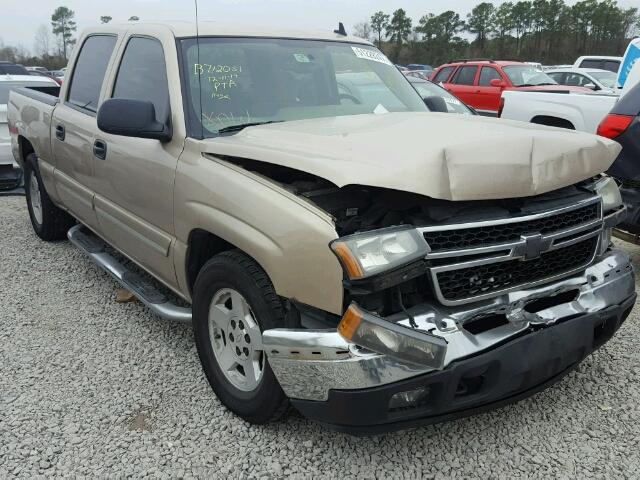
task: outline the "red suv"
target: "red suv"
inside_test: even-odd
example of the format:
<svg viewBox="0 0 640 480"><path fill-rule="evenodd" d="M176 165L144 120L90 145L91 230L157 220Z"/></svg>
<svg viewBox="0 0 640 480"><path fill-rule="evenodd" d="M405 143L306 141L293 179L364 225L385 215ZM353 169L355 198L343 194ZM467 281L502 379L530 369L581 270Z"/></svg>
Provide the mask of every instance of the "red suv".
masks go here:
<svg viewBox="0 0 640 480"><path fill-rule="evenodd" d="M499 109L502 90L571 91L591 91L582 87L561 86L545 73L534 66L526 63L511 61L477 60L461 60L442 65L437 68L431 78L433 82L444 84L445 88L457 96L466 104L473 107L482 114L497 115Z"/></svg>

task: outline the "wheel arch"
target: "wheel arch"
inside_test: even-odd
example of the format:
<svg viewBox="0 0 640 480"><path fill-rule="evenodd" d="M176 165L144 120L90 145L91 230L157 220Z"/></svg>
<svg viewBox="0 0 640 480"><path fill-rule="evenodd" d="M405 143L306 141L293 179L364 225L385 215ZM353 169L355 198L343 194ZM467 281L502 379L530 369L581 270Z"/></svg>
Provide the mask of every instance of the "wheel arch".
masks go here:
<svg viewBox="0 0 640 480"><path fill-rule="evenodd" d="M566 119L549 115L536 115L531 119L531 123L549 126L569 129L574 130L576 129L574 124L570 121Z"/></svg>

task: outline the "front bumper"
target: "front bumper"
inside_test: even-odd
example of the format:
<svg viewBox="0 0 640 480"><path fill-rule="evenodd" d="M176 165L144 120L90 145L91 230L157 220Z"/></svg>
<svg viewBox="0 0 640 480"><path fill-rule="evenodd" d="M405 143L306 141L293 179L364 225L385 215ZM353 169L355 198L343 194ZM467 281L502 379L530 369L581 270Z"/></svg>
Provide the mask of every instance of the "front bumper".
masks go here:
<svg viewBox="0 0 640 480"><path fill-rule="evenodd" d="M618 250L610 250L583 273L542 287L513 292L478 304L455 307L416 306L411 312L420 329L431 330L448 342L443 370L439 370L403 363L390 357L366 351L348 343L333 330L267 330L262 339L270 364L283 389L298 409L308 417L341 430L366 433L398 429L413 423L432 423L494 407L523 398L557 380L577 365L582 359L609 339L628 315L635 301L635 282L633 269L626 254ZM497 312L505 313L510 322L474 335L459 325L469 319ZM389 401L394 394L426 387L430 393L416 408L389 409ZM531 302L558 296L564 292L575 292L573 299L532 313L524 312L523 307ZM395 318L390 320L406 325L407 319ZM472 389L466 388L466 383L476 386ZM461 396L461 391L473 391Z"/></svg>

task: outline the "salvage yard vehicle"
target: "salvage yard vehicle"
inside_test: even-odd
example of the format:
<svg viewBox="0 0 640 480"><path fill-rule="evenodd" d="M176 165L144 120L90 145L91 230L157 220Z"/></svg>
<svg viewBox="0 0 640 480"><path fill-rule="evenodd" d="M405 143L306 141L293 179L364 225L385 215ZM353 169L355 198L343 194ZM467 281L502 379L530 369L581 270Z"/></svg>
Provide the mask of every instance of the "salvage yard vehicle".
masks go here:
<svg viewBox="0 0 640 480"><path fill-rule="evenodd" d="M579 87L561 86L540 69L533 65L521 62L485 60L458 60L441 66L436 70L431 78L436 83L442 83L446 89L453 93L465 103L475 109L481 114L492 116L497 116L500 105L501 94L506 91L551 91L558 92L578 91L589 92L587 88Z"/></svg>
<svg viewBox="0 0 640 480"><path fill-rule="evenodd" d="M410 82L426 103L430 110L451 113L455 113L469 115L476 115L475 111L466 105L451 93L439 85L429 81L413 77L408 77Z"/></svg>
<svg viewBox="0 0 640 480"><path fill-rule="evenodd" d="M626 254L610 245L611 230L625 213L616 182L602 175L620 150L614 141L588 134L482 117L431 112L401 72L370 42L338 33L259 30L202 22L100 26L82 34L58 98L27 89L11 93L9 118L14 156L26 168L27 204L34 231L45 242L67 237L157 314L168 319L192 321L197 349L207 379L224 405L250 423L263 423L282 417L290 403L309 418L352 433L370 433L447 420L516 401L556 382L614 335L631 310L636 298L633 269Z"/></svg>
<svg viewBox="0 0 640 480"><path fill-rule="evenodd" d="M598 134L616 141L622 146L622 150L607 173L621 182L621 194L628 211L627 216L619 228L634 234L640 234L640 94L640 83L638 83L616 103L611 112L603 119L598 128Z"/></svg>
<svg viewBox="0 0 640 480"><path fill-rule="evenodd" d="M617 88L617 74L606 70L582 68L558 68L560 69L547 70L546 73L557 82L562 85L577 86L588 88L594 91L602 91L611 93L615 93Z"/></svg>

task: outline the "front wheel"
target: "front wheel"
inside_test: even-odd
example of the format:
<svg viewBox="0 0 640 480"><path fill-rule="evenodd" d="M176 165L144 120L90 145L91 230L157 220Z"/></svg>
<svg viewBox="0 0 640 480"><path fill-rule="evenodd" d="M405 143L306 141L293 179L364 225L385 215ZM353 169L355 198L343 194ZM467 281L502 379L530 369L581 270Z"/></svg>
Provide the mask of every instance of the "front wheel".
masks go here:
<svg viewBox="0 0 640 480"><path fill-rule="evenodd" d="M284 326L284 314L281 302L266 274L256 262L241 252L233 251L219 254L206 263L198 275L194 288L193 311L193 321L196 344L203 369L214 392L226 407L250 423L261 424L278 419L287 411L288 401L269 365L262 344L262 330Z"/></svg>

